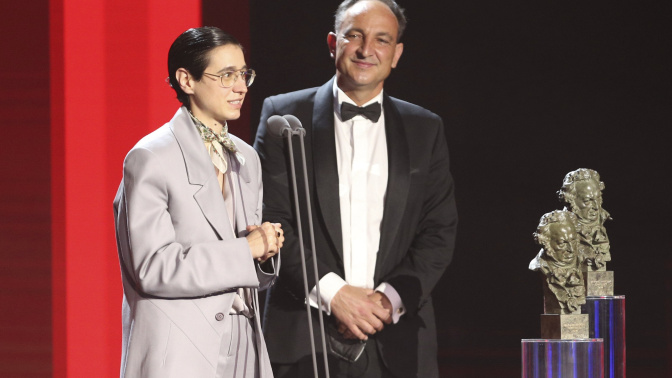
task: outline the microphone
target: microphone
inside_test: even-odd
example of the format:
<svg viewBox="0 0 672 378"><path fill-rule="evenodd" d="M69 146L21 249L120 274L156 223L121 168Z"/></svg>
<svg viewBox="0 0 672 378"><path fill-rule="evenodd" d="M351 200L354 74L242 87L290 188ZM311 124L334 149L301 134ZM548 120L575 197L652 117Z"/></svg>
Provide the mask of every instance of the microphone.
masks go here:
<svg viewBox="0 0 672 378"><path fill-rule="evenodd" d="M288 123L291 128L294 135L301 135L305 136L305 129L303 128L301 123L299 119L293 115L289 114L288 114L283 116L283 117Z"/></svg>
<svg viewBox="0 0 672 378"><path fill-rule="evenodd" d="M297 188L296 169L292 139L293 135L297 133L302 136L306 133L294 130L303 130L300 121L295 117L291 115L286 115L282 117L278 115L274 115L268 118L267 123L268 134L278 137L286 139L290 164L289 165L291 176L291 184L293 189L297 228L305 297L306 297L306 312L308 323L313 364L314 376L318 378L317 362L311 311L309 299L309 290L307 276L307 271L301 219L301 213L299 207L299 201ZM320 323L320 328L322 339L326 377L329 378L324 329L319 292L319 285L317 289L318 296ZM308 207L311 242L313 249L313 261L315 261L315 252L312 219L310 212L310 207ZM305 176L305 154L303 147L303 138L301 138L301 144L303 155L304 178ZM318 277L316 265L315 266L315 277Z"/></svg>
<svg viewBox="0 0 672 378"><path fill-rule="evenodd" d="M305 198L312 255L314 274L316 281L315 285L318 308L318 314L320 329L321 342L324 353L323 353L326 378L330 377L329 373L324 325L321 296L320 291L314 232L308 180L304 138L306 133L299 119L293 115L288 114L283 116L284 120L290 125L293 135L299 135L303 173L303 177L305 186ZM310 307L307 286L307 282L304 281L306 285L306 303L311 333L311 343L313 337L312 328L312 324L309 307ZM302 258L305 258L303 248L303 240L301 236L300 242L300 246ZM315 356L313 354L314 372L317 378L317 372ZM293 179L295 180L294 163L292 158ZM305 262L302 260L304 272L304 280L305 280ZM297 193L296 189L296 185L294 182L294 192ZM297 216L299 216L298 205L297 206ZM294 198L298 201L298 196Z"/></svg>
<svg viewBox="0 0 672 378"><path fill-rule="evenodd" d="M273 115L267 120L267 124L270 134L279 137L283 137L286 131L292 134L292 128L286 119L278 115Z"/></svg>

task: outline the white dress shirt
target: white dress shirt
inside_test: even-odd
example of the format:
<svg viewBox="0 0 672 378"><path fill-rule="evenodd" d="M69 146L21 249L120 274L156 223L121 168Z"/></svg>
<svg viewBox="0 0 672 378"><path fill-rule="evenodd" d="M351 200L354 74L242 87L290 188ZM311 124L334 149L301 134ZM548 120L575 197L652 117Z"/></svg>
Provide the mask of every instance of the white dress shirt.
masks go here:
<svg viewBox="0 0 672 378"><path fill-rule="evenodd" d="M321 298L324 312L331 313L331 301L338 291L347 284L357 287L373 289L375 266L380 243L380 228L383 215L388 176L388 161L384 112L376 123L360 115L346 121L342 120L340 112L341 103L345 102L357 105L334 83L335 140L339 181L339 197L343 246L344 278L332 272L324 276L319 282ZM389 283L381 283L375 290L385 294L393 306L393 322L396 323L405 312L400 296ZM317 308L316 288L312 289L309 300L312 306ZM377 102L382 105L383 91L362 106Z"/></svg>

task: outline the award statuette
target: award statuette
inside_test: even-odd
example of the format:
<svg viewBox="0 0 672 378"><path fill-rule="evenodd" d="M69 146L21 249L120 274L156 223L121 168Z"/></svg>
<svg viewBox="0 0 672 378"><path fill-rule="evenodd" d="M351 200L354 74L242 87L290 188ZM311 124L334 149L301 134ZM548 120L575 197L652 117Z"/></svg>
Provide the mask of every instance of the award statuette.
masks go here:
<svg viewBox="0 0 672 378"><path fill-rule="evenodd" d="M542 216L534 237L538 244L542 245L541 251L531 262L529 268L536 271L541 271L543 275L544 313L541 317L541 337L552 339L581 339L588 338L588 316L581 313L581 305L586 304L585 288L578 251L577 217L571 212L564 210L556 210Z"/></svg>
<svg viewBox="0 0 672 378"><path fill-rule="evenodd" d="M591 169L581 168L566 174L561 189L557 192L559 199L577 216L578 222L577 231L579 235L579 254L582 261L581 267L585 283L586 293L586 302L582 307L582 313L589 316L589 337L604 338L604 368L605 378L625 377L625 296L614 296L614 272L607 270L607 263L612 259L609 240L604 224L611 218L608 212L602 208L603 199L602 192L606 185L601 181L598 172Z"/></svg>
<svg viewBox="0 0 672 378"><path fill-rule="evenodd" d="M610 245L604 223L611 218L608 212L602 208L602 192L605 186L597 172L591 169L582 168L568 173L565 177L561 189L557 192L560 200L566 204L577 217L578 221L577 231L580 238L579 249L586 290L586 296L611 296L614 292L614 278L613 271L606 271L606 263L611 261Z"/></svg>
<svg viewBox="0 0 672 378"><path fill-rule="evenodd" d="M570 377L599 378L603 377L604 345L602 339L589 338L589 320L587 314L581 314L581 305L586 303L585 287L579 250L578 220L575 214L567 210L556 210L542 216L534 236L535 240L542 248L529 265L529 269L542 272L544 300L544 312L541 316L541 339L525 339L521 340L522 354L522 374L523 378L545 376Z"/></svg>

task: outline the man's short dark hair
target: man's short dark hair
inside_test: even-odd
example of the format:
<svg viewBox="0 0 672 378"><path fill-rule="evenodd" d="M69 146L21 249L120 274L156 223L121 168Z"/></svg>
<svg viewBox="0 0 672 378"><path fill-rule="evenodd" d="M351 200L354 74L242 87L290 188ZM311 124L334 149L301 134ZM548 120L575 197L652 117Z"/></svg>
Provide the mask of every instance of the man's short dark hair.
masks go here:
<svg viewBox="0 0 672 378"><path fill-rule="evenodd" d="M180 87L175 75L176 71L180 68L184 68L197 80L201 79L205 70L209 63L208 54L211 50L217 47L230 44L239 46L242 50L241 44L232 36L216 27L201 27L188 29L184 32L174 41L169 50L168 57L168 62L169 82L171 86L175 91L177 95L177 99L184 105L189 107L189 97Z"/></svg>
<svg viewBox="0 0 672 378"><path fill-rule="evenodd" d="M407 21L405 14L404 15L405 10L398 5L395 0L376 0L388 6L395 16L398 22L397 43L400 39L406 27ZM335 13L335 17L334 32L338 32L341 26L346 11L351 7L362 0L345 0L340 4Z"/></svg>

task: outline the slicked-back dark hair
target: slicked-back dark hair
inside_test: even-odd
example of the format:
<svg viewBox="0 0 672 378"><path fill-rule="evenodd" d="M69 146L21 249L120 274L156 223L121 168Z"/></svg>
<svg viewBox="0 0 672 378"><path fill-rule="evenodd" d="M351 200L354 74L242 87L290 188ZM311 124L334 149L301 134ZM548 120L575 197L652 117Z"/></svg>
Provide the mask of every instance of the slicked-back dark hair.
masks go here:
<svg viewBox="0 0 672 378"><path fill-rule="evenodd" d="M208 55L211 50L217 47L231 44L239 46L242 50L242 45L231 35L216 27L201 27L188 29L179 36L178 36L169 49L168 58L169 83L176 93L178 100L188 108L190 104L189 97L180 87L175 75L176 71L180 68L184 68L197 80L201 79L205 70L209 63L209 59Z"/></svg>
<svg viewBox="0 0 672 378"><path fill-rule="evenodd" d="M398 22L397 42L399 41L406 27L407 21L405 14L405 10L398 5L395 0L376 0L388 6L395 16ZM345 0L340 4L335 13L334 32L338 32L341 26L346 11L351 7L362 0Z"/></svg>

